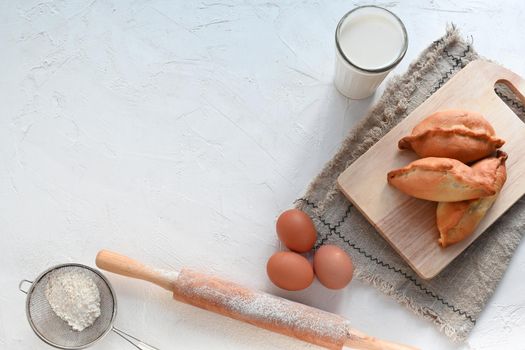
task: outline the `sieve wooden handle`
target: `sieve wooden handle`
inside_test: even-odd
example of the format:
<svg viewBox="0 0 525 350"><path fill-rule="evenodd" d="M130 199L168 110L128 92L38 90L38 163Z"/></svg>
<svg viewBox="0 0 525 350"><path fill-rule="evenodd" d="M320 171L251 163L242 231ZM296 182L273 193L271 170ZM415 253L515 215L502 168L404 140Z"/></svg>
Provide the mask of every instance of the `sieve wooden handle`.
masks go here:
<svg viewBox="0 0 525 350"><path fill-rule="evenodd" d="M241 286L235 283L189 269L183 269L179 272L171 274L165 271L149 267L137 261L117 253L104 250L98 253L96 263L99 268L122 275L151 282L173 292L174 298L179 301L266 329L330 349L340 350L345 346L363 350L415 350L416 348L384 341L367 335L352 328L348 320L341 316L252 289Z"/></svg>

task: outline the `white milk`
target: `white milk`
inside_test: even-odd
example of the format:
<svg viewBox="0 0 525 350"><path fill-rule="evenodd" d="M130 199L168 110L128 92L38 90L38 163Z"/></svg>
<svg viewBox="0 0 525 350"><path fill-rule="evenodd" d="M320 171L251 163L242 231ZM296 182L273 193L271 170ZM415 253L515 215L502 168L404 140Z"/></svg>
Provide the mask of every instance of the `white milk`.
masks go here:
<svg viewBox="0 0 525 350"><path fill-rule="evenodd" d="M402 50L404 42L404 37L402 29L397 21L393 18L382 13L365 13L354 18L343 26L339 38L339 43L342 50L346 57L355 65L361 68L368 69L379 69L393 63L398 57Z"/></svg>
<svg viewBox="0 0 525 350"><path fill-rule="evenodd" d="M387 10L373 6L363 6L353 10L342 19L336 31L336 42L338 46L336 53L336 69L335 84L339 91L348 97L356 99L369 97L386 76L403 57L407 47L407 41L405 28L399 19Z"/></svg>

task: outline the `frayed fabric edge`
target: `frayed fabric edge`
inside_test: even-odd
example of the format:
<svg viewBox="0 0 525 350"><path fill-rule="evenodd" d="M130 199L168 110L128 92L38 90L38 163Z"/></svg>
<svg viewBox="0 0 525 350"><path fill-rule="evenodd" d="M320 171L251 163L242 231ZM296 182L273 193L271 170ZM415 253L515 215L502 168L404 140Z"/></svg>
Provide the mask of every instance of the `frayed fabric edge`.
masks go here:
<svg viewBox="0 0 525 350"><path fill-rule="evenodd" d="M437 314L430 309L419 306L412 298L397 292L396 288L389 283L380 278L380 276L364 272L359 272L354 276L358 279L363 282L373 286L384 294L390 297L400 304L404 305L415 314L430 321L434 324L438 326L439 331L443 333L457 344L465 342L468 336L469 331L473 328L474 325L470 326L466 331L459 332L451 325L446 322Z"/></svg>

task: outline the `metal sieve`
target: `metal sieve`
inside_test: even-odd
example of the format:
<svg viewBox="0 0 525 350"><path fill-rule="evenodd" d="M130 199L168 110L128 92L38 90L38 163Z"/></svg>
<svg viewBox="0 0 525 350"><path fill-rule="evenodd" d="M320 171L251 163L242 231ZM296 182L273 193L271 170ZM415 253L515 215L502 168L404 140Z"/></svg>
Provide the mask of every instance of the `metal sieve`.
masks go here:
<svg viewBox="0 0 525 350"><path fill-rule="evenodd" d="M22 280L19 285L19 290L27 294L26 303L26 314L30 325L38 337L48 344L56 348L70 350L86 348L96 343L111 331L119 335L138 349L145 350L159 350L153 347L113 326L114 321L117 311L117 302L114 291L109 282L100 272L90 267L80 264L70 263L55 266L48 269L39 275L34 281ZM45 290L51 272L57 271L70 272L81 271L88 274L99 289L100 297L100 315L92 325L79 332L74 330L64 321L55 314L45 296ZM31 284L28 290L23 289L24 284Z"/></svg>

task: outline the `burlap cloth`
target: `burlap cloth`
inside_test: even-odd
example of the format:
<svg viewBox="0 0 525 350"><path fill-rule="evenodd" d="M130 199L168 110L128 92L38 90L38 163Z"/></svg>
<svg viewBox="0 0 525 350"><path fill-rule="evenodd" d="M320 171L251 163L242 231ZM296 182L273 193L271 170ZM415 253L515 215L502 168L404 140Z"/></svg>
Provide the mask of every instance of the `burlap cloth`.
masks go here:
<svg viewBox="0 0 525 350"><path fill-rule="evenodd" d="M345 249L352 257L355 267L355 277L370 284L424 318L432 322L449 337L458 342L465 340L487 302L501 279L524 232L525 220L525 202L522 198L466 250L436 277L429 281L422 280L415 273L336 188L336 180L339 174L378 140L468 63L479 57L470 43L462 38L454 27L450 27L445 35L431 44L410 66L405 74L391 79L382 97L355 128L347 136L339 150L310 185L305 195L296 201L296 206L311 215L318 229L318 239L316 248L323 244L336 244ZM525 108L505 86L498 86L495 91L525 121Z"/></svg>

